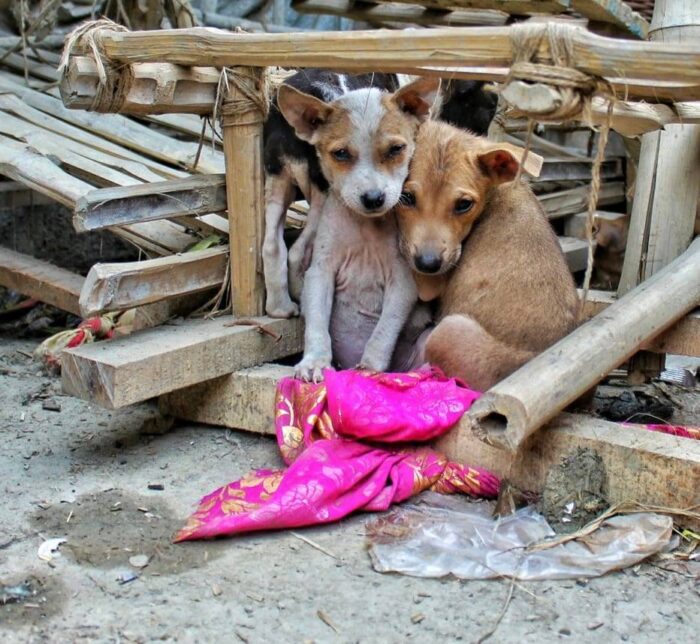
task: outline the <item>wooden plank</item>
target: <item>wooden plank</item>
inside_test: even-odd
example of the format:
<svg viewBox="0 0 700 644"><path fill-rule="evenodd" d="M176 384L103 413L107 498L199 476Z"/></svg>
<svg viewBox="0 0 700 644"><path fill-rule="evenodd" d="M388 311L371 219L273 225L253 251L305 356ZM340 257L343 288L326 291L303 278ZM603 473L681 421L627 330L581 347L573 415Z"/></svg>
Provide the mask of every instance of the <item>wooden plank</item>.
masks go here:
<svg viewBox="0 0 700 644"><path fill-rule="evenodd" d="M209 320L191 320L179 325L165 325L133 334L126 338L91 344L62 352L62 386L67 393L89 400L107 408L119 408L241 369L300 352L303 345L302 322L298 319L284 320L262 317L253 319L270 333L260 333L255 326L235 324L236 319L228 315Z"/></svg>
<svg viewBox="0 0 700 644"><path fill-rule="evenodd" d="M111 311L118 311L154 302L200 292L221 286L224 280L228 261L228 247L224 246L200 251L191 251L178 255L142 261L117 263L97 263L91 268L85 281L80 296L80 311L83 318Z"/></svg>
<svg viewBox="0 0 700 644"><path fill-rule="evenodd" d="M72 272L45 261L5 248L0 246L0 284L4 286L76 315L81 315L78 301L85 278Z"/></svg>
<svg viewBox="0 0 700 644"><path fill-rule="evenodd" d="M202 175L183 179L125 187L110 188L92 191L79 200L74 211L74 225L77 231L95 230L111 226L143 221L149 221L172 217L201 215L226 211L225 175Z"/></svg>
<svg viewBox="0 0 700 644"><path fill-rule="evenodd" d="M398 71L409 73L424 65L451 67L475 66L508 67L514 56L510 27L471 27L467 28L438 28L429 30L322 32L293 33L281 38L274 34L238 34L203 28L141 32L100 31L99 41L108 59L125 63L166 61L182 65L245 66L322 67L339 69ZM700 46L614 39L596 35L578 27L569 27L567 36L577 68L583 72L605 77L625 78L629 81L674 81L683 85L700 84ZM538 58L544 61L549 57L547 39L543 37L538 50Z"/></svg>
<svg viewBox="0 0 700 644"><path fill-rule="evenodd" d="M488 10L496 7L503 12L521 16L545 13L562 13L569 8L569 0L390 0L395 2L418 5L434 9L451 10L474 9L481 9ZM379 4L386 4L387 0L374 0Z"/></svg>
<svg viewBox="0 0 700 644"><path fill-rule="evenodd" d="M607 498L612 503L635 500L643 503L680 508L693 506L700 501L700 442L633 427L628 427L581 415L561 414L533 438L518 455L514 456L486 444L475 437L463 421L435 445L452 460L486 468L526 490L542 491L549 470L579 448L590 448L599 453L607 470ZM264 434L274 435L275 388L279 379L293 375L293 368L270 364L241 371L182 390L175 391L161 398L161 409L166 413L191 421L224 426Z"/></svg>
<svg viewBox="0 0 700 644"><path fill-rule="evenodd" d="M429 27L443 26L498 25L505 24L509 15L502 11L485 9L477 10L437 10L417 5L394 2L370 3L359 3L352 0L292 0L292 8L300 14L315 14L338 15L353 19L372 23L393 22L418 24Z"/></svg>
<svg viewBox="0 0 700 644"><path fill-rule="evenodd" d="M671 328L649 342L643 345L644 350L654 352L700 357L700 309L696 309L674 324ZM611 292L591 290L584 308L584 319L589 319L603 311L617 300L617 295Z"/></svg>
<svg viewBox="0 0 700 644"><path fill-rule="evenodd" d="M565 457L574 453L580 448L589 448L599 453L605 467L607 483L606 497L610 503L632 501L674 508L687 508L697 505L700 500L700 441L672 436L635 427L627 427L583 415L561 414L533 436L516 456L482 442L473 433L466 418L446 436L437 442L437 447L453 460L483 467L508 480L522 489L539 491L543 488L548 472Z"/></svg>
<svg viewBox="0 0 700 644"><path fill-rule="evenodd" d="M577 213L586 210L590 186L583 186L575 188L541 195L537 197L549 219L553 219ZM623 182L609 182L601 185L598 200L598 206L610 205L625 201L625 186Z"/></svg>

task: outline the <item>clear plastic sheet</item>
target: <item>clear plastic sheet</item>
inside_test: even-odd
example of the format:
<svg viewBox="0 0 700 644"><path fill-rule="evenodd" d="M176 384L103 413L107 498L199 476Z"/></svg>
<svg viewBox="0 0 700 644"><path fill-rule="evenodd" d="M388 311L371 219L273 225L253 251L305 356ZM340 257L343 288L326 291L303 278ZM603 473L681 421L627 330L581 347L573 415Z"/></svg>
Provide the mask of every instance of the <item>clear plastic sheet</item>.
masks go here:
<svg viewBox="0 0 700 644"><path fill-rule="evenodd" d="M555 534L545 519L531 506L522 509L507 517L492 519L493 504L471 502L463 498L425 492L416 502L404 505L389 514L369 522L366 527L370 556L375 570L382 572L395 572L418 577L442 577L451 574L462 579L482 579L506 577L522 580L547 580L594 577L633 565L666 548L671 540L673 523L671 517L650 513L638 513L614 516L604 521L600 528L590 534L547 549L535 550L527 547L550 540Z"/></svg>

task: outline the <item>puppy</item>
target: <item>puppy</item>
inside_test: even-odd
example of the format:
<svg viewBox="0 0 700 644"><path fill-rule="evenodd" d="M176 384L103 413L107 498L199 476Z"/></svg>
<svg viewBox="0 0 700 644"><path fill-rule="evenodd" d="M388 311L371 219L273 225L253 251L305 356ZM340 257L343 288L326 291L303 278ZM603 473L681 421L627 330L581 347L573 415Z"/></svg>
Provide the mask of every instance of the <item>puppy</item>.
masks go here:
<svg viewBox="0 0 700 644"><path fill-rule="evenodd" d="M457 80L442 81L441 104L437 119L479 135L486 135L490 124L494 117L497 107L498 98L495 93L484 89L484 81Z"/></svg>
<svg viewBox="0 0 700 644"><path fill-rule="evenodd" d="M287 318L298 315L298 306L292 299L299 300L304 272L309 263L313 241L328 187L328 183L321 170L316 151L312 145L296 136L292 127L283 116L274 100L264 127L264 162L266 174L265 190L266 194L265 230L262 253L267 295L266 312L273 317ZM393 91L399 87L395 75L379 74L345 75L317 69L301 70L286 80L283 85L295 88L322 101L330 102L357 88L372 87ZM288 253L283 237L287 209L300 193L310 204L305 228Z"/></svg>
<svg viewBox="0 0 700 644"><path fill-rule="evenodd" d="M421 300L440 298L437 326L425 336L424 357L450 375L460 377L475 389L485 391L571 331L577 324L579 302L574 283L557 239L532 191L524 182L514 180L519 170L519 149L504 143L493 143L443 123L427 122L420 128L405 190L396 209L402 251L415 273ZM530 154L527 169L538 173L538 156Z"/></svg>
<svg viewBox="0 0 700 644"><path fill-rule="evenodd" d="M331 102L325 102L287 86L281 86L278 96L279 108L298 136L315 147L323 174L328 179L329 187L318 226L311 265L306 273L302 297L302 309L306 320L304 357L296 369L298 377L320 381L323 369L334 363L343 368L357 366L382 372L389 367L398 337L410 316L417 299L416 287L409 267L399 254L396 224L393 214L386 215L398 203L414 147L414 141L420 122L427 117L439 87L438 79L420 79L390 95L375 88L354 90Z"/></svg>

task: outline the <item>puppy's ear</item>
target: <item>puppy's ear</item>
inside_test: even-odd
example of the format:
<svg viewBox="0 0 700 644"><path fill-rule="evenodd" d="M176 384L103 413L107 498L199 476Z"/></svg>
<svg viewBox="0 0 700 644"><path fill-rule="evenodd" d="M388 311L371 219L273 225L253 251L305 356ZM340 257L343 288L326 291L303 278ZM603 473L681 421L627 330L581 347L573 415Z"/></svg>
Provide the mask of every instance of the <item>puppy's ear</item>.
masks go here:
<svg viewBox="0 0 700 644"><path fill-rule="evenodd" d="M282 84L278 91L278 106L283 116L294 129L298 137L303 140L311 143L318 128L325 123L334 108L313 96L304 93L288 85Z"/></svg>
<svg viewBox="0 0 700 644"><path fill-rule="evenodd" d="M484 152L478 155L479 164L484 172L498 184L512 181L517 175L518 169L525 154L525 149L507 143L500 143L492 145ZM539 176L543 162L543 158L529 150L522 169L532 176Z"/></svg>
<svg viewBox="0 0 700 644"><path fill-rule="evenodd" d="M431 109L437 98L440 88L440 79L436 77L421 78L403 87L393 94L392 99L402 111L413 115L417 117L421 120L427 119Z"/></svg>

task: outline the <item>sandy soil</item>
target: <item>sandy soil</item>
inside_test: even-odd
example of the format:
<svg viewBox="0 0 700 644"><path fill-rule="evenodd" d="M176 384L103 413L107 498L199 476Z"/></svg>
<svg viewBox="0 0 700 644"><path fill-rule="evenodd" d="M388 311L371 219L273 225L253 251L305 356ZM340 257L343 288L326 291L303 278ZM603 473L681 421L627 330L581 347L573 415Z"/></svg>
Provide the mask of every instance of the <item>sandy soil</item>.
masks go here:
<svg viewBox="0 0 700 644"><path fill-rule="evenodd" d="M424 580L373 572L364 545L364 517L358 516L337 525L299 531L335 555L328 556L288 532L174 546L168 540L201 495L255 467L279 465L276 447L271 439L188 424L154 435L154 409L144 405L112 413L60 394L59 380L47 377L25 353L33 350L34 342L0 337L0 469L4 496L0 509L0 587L28 581L35 595L23 602L0 605L0 638L2 642L330 642L477 641L495 626L511 586L508 581L465 582L452 579ZM587 582L519 583L491 642L684 642L698 638L700 585L692 579L648 564ZM36 556L43 539L66 537L60 556L48 564ZM130 566L129 557L148 555L151 563L141 571ZM139 578L124 584L118 580L133 571Z"/></svg>

